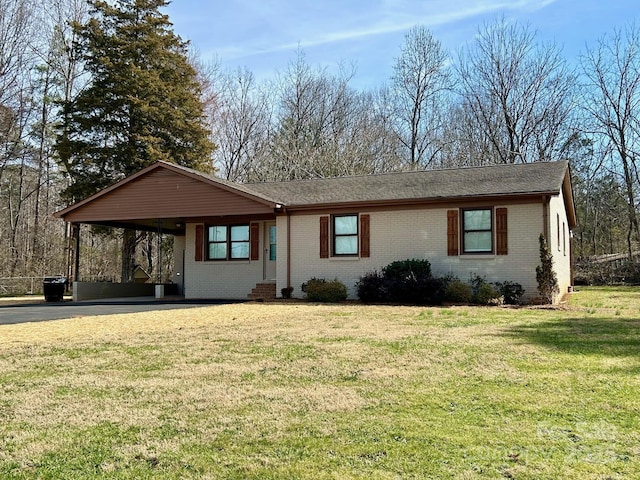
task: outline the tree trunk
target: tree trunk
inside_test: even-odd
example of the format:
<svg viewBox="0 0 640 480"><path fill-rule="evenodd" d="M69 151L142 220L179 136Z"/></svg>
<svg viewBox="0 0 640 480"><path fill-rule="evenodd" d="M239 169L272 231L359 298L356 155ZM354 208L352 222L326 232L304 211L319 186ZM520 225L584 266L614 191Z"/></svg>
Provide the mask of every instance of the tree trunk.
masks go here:
<svg viewBox="0 0 640 480"><path fill-rule="evenodd" d="M134 280L135 258L137 238L136 237L136 231L129 229L123 229L122 252L121 279L122 283L132 283Z"/></svg>

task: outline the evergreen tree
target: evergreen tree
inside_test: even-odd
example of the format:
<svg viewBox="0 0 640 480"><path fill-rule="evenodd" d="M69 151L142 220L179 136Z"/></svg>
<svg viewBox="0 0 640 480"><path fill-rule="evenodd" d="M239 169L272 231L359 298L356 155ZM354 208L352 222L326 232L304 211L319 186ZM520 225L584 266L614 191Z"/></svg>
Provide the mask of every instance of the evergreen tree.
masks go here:
<svg viewBox="0 0 640 480"><path fill-rule="evenodd" d="M213 146L208 137L201 99L201 92L195 69L187 61L187 44L172 32L170 20L158 10L169 3L165 0L117 0L113 1L89 0L91 19L85 24L73 25L79 39L75 47L86 63L86 70L91 77L87 87L75 98L63 104L63 119L59 128L57 146L60 164L70 181L62 196L68 201L77 201L134 172L159 160L163 160L206 171L211 170L211 155ZM135 236L130 231L123 236L123 281L130 280L135 249Z"/></svg>
<svg viewBox="0 0 640 480"><path fill-rule="evenodd" d="M540 234L539 239L540 257L541 265L536 267L536 278L538 285L538 291L543 299L548 303L553 303L555 296L559 293L559 289L556 272L553 269L553 257L543 234Z"/></svg>
<svg viewBox="0 0 640 480"><path fill-rule="evenodd" d="M86 70L91 76L91 82L77 97L64 105L64 116L57 144L61 163L71 182L64 193L67 200L76 201L158 160L164 160L203 170L210 170L212 148L204 122L204 114L195 70L187 60L187 44L172 32L170 20L158 10L169 3L164 0L118 0L114 2L90 0L92 18L84 25L74 25L80 40L76 46L86 62Z"/></svg>

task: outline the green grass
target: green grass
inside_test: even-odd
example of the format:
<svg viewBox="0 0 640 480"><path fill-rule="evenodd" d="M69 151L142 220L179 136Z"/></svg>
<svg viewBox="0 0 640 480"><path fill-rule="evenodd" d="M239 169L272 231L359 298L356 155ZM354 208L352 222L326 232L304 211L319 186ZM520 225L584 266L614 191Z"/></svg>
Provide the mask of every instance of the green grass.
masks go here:
<svg viewBox="0 0 640 480"><path fill-rule="evenodd" d="M456 479L607 479L640 478L640 288L583 288L564 309L467 307L436 308L346 305L248 304L136 315L78 319L0 327L0 478L32 479L128 478L341 479L451 478Z"/></svg>

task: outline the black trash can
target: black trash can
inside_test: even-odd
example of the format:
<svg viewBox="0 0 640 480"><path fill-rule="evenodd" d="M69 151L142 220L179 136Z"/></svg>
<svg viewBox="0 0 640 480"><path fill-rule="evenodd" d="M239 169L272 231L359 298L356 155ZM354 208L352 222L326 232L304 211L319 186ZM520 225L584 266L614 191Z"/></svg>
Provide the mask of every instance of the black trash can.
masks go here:
<svg viewBox="0 0 640 480"><path fill-rule="evenodd" d="M67 278L64 276L51 276L43 278L43 290L45 301L49 302L53 302L62 301L66 287L67 283Z"/></svg>

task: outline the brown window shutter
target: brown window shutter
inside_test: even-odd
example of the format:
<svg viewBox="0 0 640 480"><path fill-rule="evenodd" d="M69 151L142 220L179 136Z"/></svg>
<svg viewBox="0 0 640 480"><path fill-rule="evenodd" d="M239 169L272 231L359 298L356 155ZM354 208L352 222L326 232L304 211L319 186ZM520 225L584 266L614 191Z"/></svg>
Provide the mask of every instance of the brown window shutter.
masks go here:
<svg viewBox="0 0 640 480"><path fill-rule="evenodd" d="M507 216L507 208L496 208L496 255L508 255L508 239Z"/></svg>
<svg viewBox="0 0 640 480"><path fill-rule="evenodd" d="M250 228L250 260L254 261L259 259L259 223L251 223Z"/></svg>
<svg viewBox="0 0 640 480"><path fill-rule="evenodd" d="M203 225L196 225L195 232L195 262L203 261L203 249L204 233L204 229Z"/></svg>
<svg viewBox="0 0 640 480"><path fill-rule="evenodd" d="M447 244L448 256L458 256L458 247L459 243L458 236L459 223L458 218L458 210L447 210Z"/></svg>
<svg viewBox="0 0 640 480"><path fill-rule="evenodd" d="M320 216L320 258L329 258L329 216Z"/></svg>
<svg viewBox="0 0 640 480"><path fill-rule="evenodd" d="M370 257L370 218L369 214L360 214L360 257Z"/></svg>

